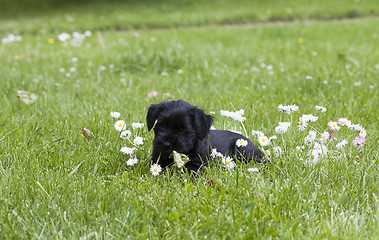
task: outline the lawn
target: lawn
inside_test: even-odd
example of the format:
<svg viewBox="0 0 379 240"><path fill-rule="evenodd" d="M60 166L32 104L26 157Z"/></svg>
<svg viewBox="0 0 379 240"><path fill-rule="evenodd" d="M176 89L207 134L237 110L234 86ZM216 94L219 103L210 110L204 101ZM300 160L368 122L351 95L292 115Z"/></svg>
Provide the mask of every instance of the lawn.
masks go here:
<svg viewBox="0 0 379 240"><path fill-rule="evenodd" d="M57 6L46 0L40 9L28 9L28 0L17 6L25 12L16 12L11 4L9 12L0 19L0 38L9 38L9 33L22 37L21 41L0 44L0 239L21 239L237 239L271 238L294 239L375 239L379 235L378 140L378 102L379 50L378 7L375 1L325 1L325 5L309 5L307 1L278 1L270 5L258 0L253 11L246 8L248 0L235 5L232 1L184 1L180 4L173 1L139 3L98 1L91 5L71 6ZM214 128L242 132L263 150L269 150L271 163L267 168L250 163L237 163L233 169L222 166L209 169L194 182L187 175L175 170L154 177L150 172L153 132L149 132L146 127L133 129L132 123L144 123L149 104L175 99L183 99L200 107L215 117ZM330 129L327 124L346 117L353 124L359 124L367 131L366 142L359 147L353 145L359 133L344 126L323 144L327 149L317 162L312 159L313 143L304 144L311 130L317 130L317 139ZM124 120L132 136L124 141L114 126L116 120ZM244 109L245 122L239 122L220 114L220 110L238 111ZM319 117L303 131L299 130L299 119L304 113ZM120 152L123 146L136 148L137 165L128 166L127 162L131 157ZM261 146L259 139L252 131L261 131L268 137L277 136L269 146ZM288 114L277 110L279 105L298 105L298 111ZM275 131L280 122L292 122L287 132L282 134ZM25 91L29 94L27 104L17 91ZM143 138L143 145L134 145L133 140L138 136ZM348 142L343 148L335 146L345 138ZM70 34L70 39L61 42L63 32ZM326 107L326 113L315 109L316 104ZM120 112L120 119L112 118L110 112ZM89 138L83 136L83 128L91 130ZM72 33L90 31L75 39ZM278 146L282 149L280 156L273 154ZM249 172L248 168L258 168L259 172Z"/></svg>

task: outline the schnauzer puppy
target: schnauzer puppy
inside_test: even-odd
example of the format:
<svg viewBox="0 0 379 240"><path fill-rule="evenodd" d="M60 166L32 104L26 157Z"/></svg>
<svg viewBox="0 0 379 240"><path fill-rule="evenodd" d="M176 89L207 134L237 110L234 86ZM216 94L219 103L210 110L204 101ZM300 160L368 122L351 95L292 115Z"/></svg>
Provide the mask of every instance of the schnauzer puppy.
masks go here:
<svg viewBox="0 0 379 240"><path fill-rule="evenodd" d="M147 126L149 131L154 127L155 136L153 143L152 162L160 164L162 168L170 165L174 162L170 157L173 151L184 154L189 157L190 161L185 164L186 169L195 173L208 165L208 161L213 159L211 155L212 148L226 156L234 157L242 161L248 161L253 160L257 163L266 163L260 150L247 138L240 134L228 131L218 130L210 130L213 120L212 116L205 114L204 111L182 100L177 101L166 101L159 104L153 104L149 107L147 115ZM245 139L248 144L244 147L237 147L235 142L239 139Z"/></svg>

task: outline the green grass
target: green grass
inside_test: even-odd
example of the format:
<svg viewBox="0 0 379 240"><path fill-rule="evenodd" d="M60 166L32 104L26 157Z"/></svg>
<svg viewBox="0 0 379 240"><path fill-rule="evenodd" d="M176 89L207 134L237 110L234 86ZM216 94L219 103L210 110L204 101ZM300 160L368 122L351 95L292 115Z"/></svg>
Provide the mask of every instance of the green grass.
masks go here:
<svg viewBox="0 0 379 240"><path fill-rule="evenodd" d="M22 34L22 41L0 46L0 238L19 239L157 239L161 238L206 239L251 239L258 238L305 239L375 239L379 235L378 214L378 105L379 39L378 21L375 17L347 21L335 21L230 27L204 26L196 28L154 29L139 30L138 38L134 31L115 31L116 27L96 33L99 21L88 22L93 35L85 39L81 47L64 46L56 39L57 34L68 29L75 31L74 25L68 24L51 31ZM279 139L274 143L284 148L281 158L272 157L270 167L257 173L250 173L246 170L257 165L238 163L234 170L228 172L223 166L210 169L195 182L185 181L189 177L173 172L154 177L149 173L152 133L146 129L132 130L133 138L138 135L146 141L137 151L139 163L132 167L126 166L127 158L118 151L123 146L133 146L129 141L120 139L113 126L115 121L110 115L110 111L119 111L126 123L145 122L146 111L150 104L159 102L165 99L183 99L204 109L208 113L215 112L215 128L244 131L242 125L219 114L220 109L237 110L243 108L247 119L244 123L248 136L258 145L257 139L251 135L251 130L261 130L268 136L277 135ZM304 143L305 132L297 131L297 120L303 114L317 114L314 105L326 106L327 110L313 126L322 132L327 129L328 121L344 117L365 127L368 133L364 148L354 148L350 141L344 150L337 150L331 140L328 146L331 152L316 164L309 164L306 150L300 159L295 153L295 147ZM39 97L33 104L27 105L17 99L17 90L24 90L35 94ZM280 121L292 121L292 126L283 138L273 130ZM278 104L297 104L300 111L289 115L277 111ZM81 128L91 129L93 135L89 142L83 137ZM336 134L339 140L351 135L351 131L344 129ZM35 29L45 26L44 17L35 16L36 22ZM26 29L21 20L15 20L15 32ZM160 94L155 98L146 98L152 88ZM86 23L90 14L78 16L78 22ZM77 68L69 77L65 75L72 67ZM270 75L266 65L272 65L274 74ZM222 19L227 19L229 15L222 9ZM214 182L211 186L204 184L208 178ZM55 39L54 45L47 42L49 38ZM139 10L147 14L153 9ZM78 24L81 31L88 26ZM299 13L304 12L299 4ZM160 16L161 21L169 21ZM203 23L199 14L199 23Z"/></svg>
<svg viewBox="0 0 379 240"><path fill-rule="evenodd" d="M25 33L41 33L63 31L74 31L90 29L94 30L115 29L133 29L170 28L174 26L195 26L207 24L232 24L268 21L287 21L299 19L327 19L350 18L365 16L377 16L379 12L379 6L376 0L338 0L334 1L324 0L315 1L307 0L273 0L269 1L261 0L252 1L248 0L204 0L198 1L184 0L180 1L172 0L166 0L154 1L150 0L138 1L103 1L99 0L91 1L63 1L41 0L37 6L34 1L26 0L19 0L9 1L5 0L0 11L0 17L1 21L0 32L12 32L16 30Z"/></svg>

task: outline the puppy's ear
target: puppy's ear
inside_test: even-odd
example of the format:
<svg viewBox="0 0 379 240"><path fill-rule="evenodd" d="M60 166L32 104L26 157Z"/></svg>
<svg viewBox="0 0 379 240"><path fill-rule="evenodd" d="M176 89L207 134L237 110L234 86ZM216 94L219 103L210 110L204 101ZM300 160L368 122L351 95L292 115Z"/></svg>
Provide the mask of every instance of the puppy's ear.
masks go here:
<svg viewBox="0 0 379 240"><path fill-rule="evenodd" d="M195 108L194 111L194 126L198 139L204 139L208 134L210 130L213 120L212 116L205 114L204 111L198 108Z"/></svg>
<svg viewBox="0 0 379 240"><path fill-rule="evenodd" d="M162 104L152 104L149 108L147 114L146 120L148 129L150 131L153 127L155 124L157 118L159 114L163 109L163 108Z"/></svg>

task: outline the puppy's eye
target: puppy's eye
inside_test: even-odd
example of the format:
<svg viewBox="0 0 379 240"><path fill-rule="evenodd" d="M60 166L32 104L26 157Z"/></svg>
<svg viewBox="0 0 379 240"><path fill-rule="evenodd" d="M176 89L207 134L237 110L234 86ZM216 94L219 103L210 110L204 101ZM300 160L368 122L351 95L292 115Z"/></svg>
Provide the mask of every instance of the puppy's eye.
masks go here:
<svg viewBox="0 0 379 240"><path fill-rule="evenodd" d="M180 133L181 132L185 132L185 130L182 126L181 128L179 128Z"/></svg>

